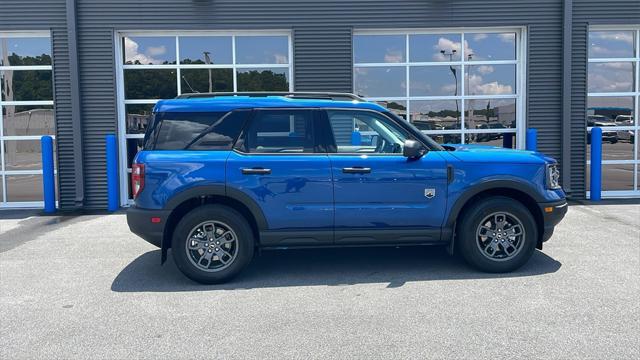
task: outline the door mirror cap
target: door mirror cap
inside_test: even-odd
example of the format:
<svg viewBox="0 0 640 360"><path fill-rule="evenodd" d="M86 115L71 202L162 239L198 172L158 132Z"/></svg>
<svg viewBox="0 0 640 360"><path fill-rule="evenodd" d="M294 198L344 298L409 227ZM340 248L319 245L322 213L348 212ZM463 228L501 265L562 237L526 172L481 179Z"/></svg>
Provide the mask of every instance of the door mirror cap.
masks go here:
<svg viewBox="0 0 640 360"><path fill-rule="evenodd" d="M408 139L404 141L403 152L403 156L404 156L410 159L418 159L423 156L427 153L427 149L419 142L415 140Z"/></svg>

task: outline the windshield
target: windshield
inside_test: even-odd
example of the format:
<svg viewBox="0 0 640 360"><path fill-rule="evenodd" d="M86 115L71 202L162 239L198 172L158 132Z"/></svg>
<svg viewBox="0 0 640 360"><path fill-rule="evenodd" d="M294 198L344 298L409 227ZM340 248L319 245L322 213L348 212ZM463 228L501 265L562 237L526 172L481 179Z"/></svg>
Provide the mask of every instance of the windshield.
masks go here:
<svg viewBox="0 0 640 360"><path fill-rule="evenodd" d="M412 131L417 138L421 140L428 145L431 150L437 150L441 151L448 150L448 148L445 148L439 144L430 137L422 132L411 123L404 119L396 115L395 113L387 111L384 114L398 121L403 124Z"/></svg>

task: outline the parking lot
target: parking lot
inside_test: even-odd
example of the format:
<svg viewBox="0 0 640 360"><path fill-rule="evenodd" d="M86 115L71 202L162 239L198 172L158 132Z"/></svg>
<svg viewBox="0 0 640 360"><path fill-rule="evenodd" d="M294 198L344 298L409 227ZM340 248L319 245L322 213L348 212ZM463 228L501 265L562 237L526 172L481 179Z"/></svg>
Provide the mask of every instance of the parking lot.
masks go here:
<svg viewBox="0 0 640 360"><path fill-rule="evenodd" d="M124 214L39 217L26 212L0 212L0 358L286 358L496 358L639 358L640 344L640 204L573 205L542 253L538 251L526 266L513 274L481 274L467 267L460 259L449 257L443 249L427 247L269 251L256 258L248 270L232 283L216 286L200 286L181 276L171 259L161 267L159 250L129 233Z"/></svg>

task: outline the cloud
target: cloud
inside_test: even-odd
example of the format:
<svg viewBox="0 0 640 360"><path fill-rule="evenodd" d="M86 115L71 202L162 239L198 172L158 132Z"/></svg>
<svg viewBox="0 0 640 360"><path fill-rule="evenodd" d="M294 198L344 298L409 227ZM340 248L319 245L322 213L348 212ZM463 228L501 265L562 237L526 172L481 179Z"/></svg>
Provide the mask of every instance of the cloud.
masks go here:
<svg viewBox="0 0 640 360"><path fill-rule="evenodd" d="M502 41L506 43L514 43L515 41L515 33L500 33L498 35L501 40Z"/></svg>
<svg viewBox="0 0 640 360"><path fill-rule="evenodd" d="M631 63L617 62L605 63L590 64L588 74L588 85L589 91L596 92L628 92L633 90L633 77L631 74Z"/></svg>
<svg viewBox="0 0 640 360"><path fill-rule="evenodd" d="M152 54L143 54L139 52L139 44L129 38L125 38L124 43L126 61L134 63L138 62L142 64L159 64L163 61L154 58ZM148 53L150 48L157 52L160 48L164 48L164 45L159 47L148 47L147 51ZM155 55L161 55L160 53ZM166 49L163 50L166 52Z"/></svg>
<svg viewBox="0 0 640 360"><path fill-rule="evenodd" d="M479 73L483 75L486 75L494 72L494 67L489 65L481 65L475 70Z"/></svg>
<svg viewBox="0 0 640 360"><path fill-rule="evenodd" d="M387 50L384 57L384 61L390 63L399 63L403 61L403 56L401 52L396 50L397 51L391 50Z"/></svg>
<svg viewBox="0 0 640 360"><path fill-rule="evenodd" d="M618 32L605 31L601 32L593 32L589 35L597 39L612 41L621 41L629 44L633 44L634 40L633 36L631 32Z"/></svg>
<svg viewBox="0 0 640 360"><path fill-rule="evenodd" d="M447 53L451 53L454 49L458 55L458 58L461 54L462 47L460 42L456 42L446 38L440 37L437 44L433 46L433 49L438 51L434 53L432 57L434 61L448 61L450 57L439 52L443 50ZM465 54L469 54L473 53L473 49L470 48L467 41L465 41Z"/></svg>
<svg viewBox="0 0 640 360"><path fill-rule="evenodd" d="M284 64L288 63L288 56L284 54L276 53L272 56L274 56L275 62L277 64Z"/></svg>
<svg viewBox="0 0 640 360"><path fill-rule="evenodd" d="M488 36L487 34L483 33L478 33L473 36L474 41L481 41L487 38Z"/></svg>
<svg viewBox="0 0 640 360"><path fill-rule="evenodd" d="M469 91L469 95L489 95L510 94L514 94L513 89L511 85L505 85L501 84L497 81L489 82L484 82L482 76L473 74L468 76L467 80Z"/></svg>
<svg viewBox="0 0 640 360"><path fill-rule="evenodd" d="M151 46L147 47L146 52L147 54L151 56L155 56L164 55L166 52L166 46L162 45L157 47Z"/></svg>

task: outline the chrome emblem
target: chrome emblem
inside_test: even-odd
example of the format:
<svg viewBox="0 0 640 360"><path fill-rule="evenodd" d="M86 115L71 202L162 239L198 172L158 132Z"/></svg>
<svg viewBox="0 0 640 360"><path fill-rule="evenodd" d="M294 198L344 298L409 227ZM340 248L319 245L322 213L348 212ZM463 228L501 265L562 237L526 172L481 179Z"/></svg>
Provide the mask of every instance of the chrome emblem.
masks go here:
<svg viewBox="0 0 640 360"><path fill-rule="evenodd" d="M429 199L435 197L435 189L431 188L426 188L424 192L424 196Z"/></svg>

